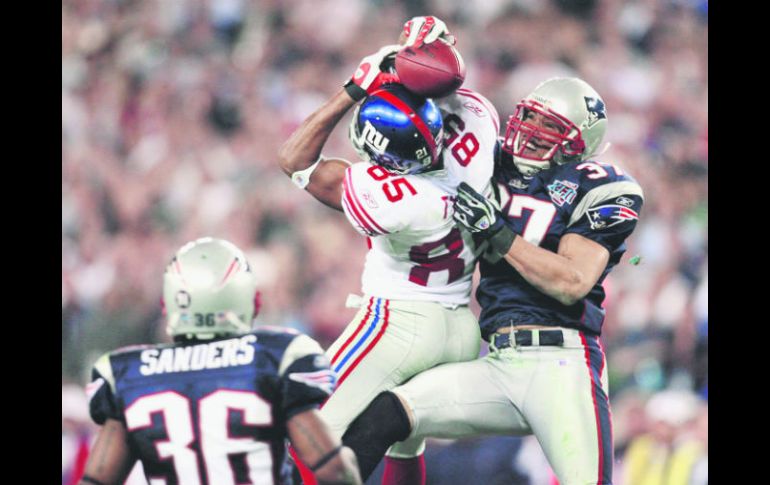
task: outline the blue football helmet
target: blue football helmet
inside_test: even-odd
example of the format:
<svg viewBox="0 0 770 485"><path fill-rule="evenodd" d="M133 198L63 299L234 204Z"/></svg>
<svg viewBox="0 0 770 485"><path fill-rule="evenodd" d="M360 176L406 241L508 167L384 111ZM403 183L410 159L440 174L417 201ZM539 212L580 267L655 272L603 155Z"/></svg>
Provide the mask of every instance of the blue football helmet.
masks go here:
<svg viewBox="0 0 770 485"><path fill-rule="evenodd" d="M349 129L349 137L355 149L362 158L383 167L391 172L399 174L414 174L436 169L440 167L443 144L443 120L439 109L432 100L412 93L399 84L388 84L375 91L356 107Z"/></svg>

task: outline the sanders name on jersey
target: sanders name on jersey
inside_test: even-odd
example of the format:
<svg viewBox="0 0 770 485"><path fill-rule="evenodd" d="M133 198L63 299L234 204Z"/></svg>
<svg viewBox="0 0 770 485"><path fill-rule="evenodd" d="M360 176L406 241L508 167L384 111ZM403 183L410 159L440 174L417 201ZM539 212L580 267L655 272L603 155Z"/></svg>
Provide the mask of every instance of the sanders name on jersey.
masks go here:
<svg viewBox="0 0 770 485"><path fill-rule="evenodd" d="M142 352L140 358L143 364L139 369L141 374L145 376L164 373L175 372L196 371L206 369L212 369L251 364L254 358L254 344L258 338L254 335L247 335L242 337L202 344L174 348L158 349L150 349Z"/></svg>

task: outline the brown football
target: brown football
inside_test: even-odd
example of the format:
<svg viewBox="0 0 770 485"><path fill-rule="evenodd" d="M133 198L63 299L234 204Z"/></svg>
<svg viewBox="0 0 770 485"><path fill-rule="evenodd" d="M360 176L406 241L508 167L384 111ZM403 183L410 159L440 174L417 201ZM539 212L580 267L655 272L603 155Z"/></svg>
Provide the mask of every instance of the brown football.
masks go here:
<svg viewBox="0 0 770 485"><path fill-rule="evenodd" d="M449 95L463 84L466 72L464 62L458 51L452 46L440 40L428 44L424 44L418 48L406 47L397 54L395 62L395 68L401 82L405 86L411 91L422 96L436 98Z"/></svg>

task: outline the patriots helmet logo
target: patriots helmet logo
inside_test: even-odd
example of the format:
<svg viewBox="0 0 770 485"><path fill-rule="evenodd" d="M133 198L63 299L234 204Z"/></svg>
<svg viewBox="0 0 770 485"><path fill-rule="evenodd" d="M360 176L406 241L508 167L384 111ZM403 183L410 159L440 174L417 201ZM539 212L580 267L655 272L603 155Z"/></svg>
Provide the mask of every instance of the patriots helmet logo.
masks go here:
<svg viewBox="0 0 770 485"><path fill-rule="evenodd" d="M638 220L638 213L630 208L620 205L611 204L594 207L587 211L587 215L592 230L599 230L608 228L627 221Z"/></svg>
<svg viewBox="0 0 770 485"><path fill-rule="evenodd" d="M602 119L606 119L606 110L604 102L601 99L592 97L585 96L584 99L586 104L586 108L588 112L588 119L587 126L590 127Z"/></svg>

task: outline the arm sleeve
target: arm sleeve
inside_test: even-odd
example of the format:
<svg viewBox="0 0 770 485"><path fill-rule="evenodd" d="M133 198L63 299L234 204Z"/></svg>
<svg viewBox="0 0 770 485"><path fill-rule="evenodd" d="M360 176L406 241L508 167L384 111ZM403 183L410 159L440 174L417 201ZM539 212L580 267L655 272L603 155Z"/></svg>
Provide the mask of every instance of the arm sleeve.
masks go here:
<svg viewBox="0 0 770 485"><path fill-rule="evenodd" d="M89 413L94 422L101 425L109 418L124 422L124 419L116 400L115 393L115 382L113 377L109 354L105 354L96 362L92 370L92 379L86 388L86 392L89 400Z"/></svg>
<svg viewBox="0 0 770 485"><path fill-rule="evenodd" d="M342 204L343 210L349 222L361 234L370 237L398 232L408 224L407 215L391 202L387 200L383 187L389 176L377 180L372 172L374 166L375 174L379 175L383 169L369 163L361 162L346 169L345 177L343 183Z"/></svg>
<svg viewBox="0 0 770 485"><path fill-rule="evenodd" d="M287 419L299 413L312 408L316 408L326 401L336 387L337 375L331 370L329 361L318 343L306 335L299 335L291 342L284 353L279 369L280 388L281 388L283 411Z"/></svg>

